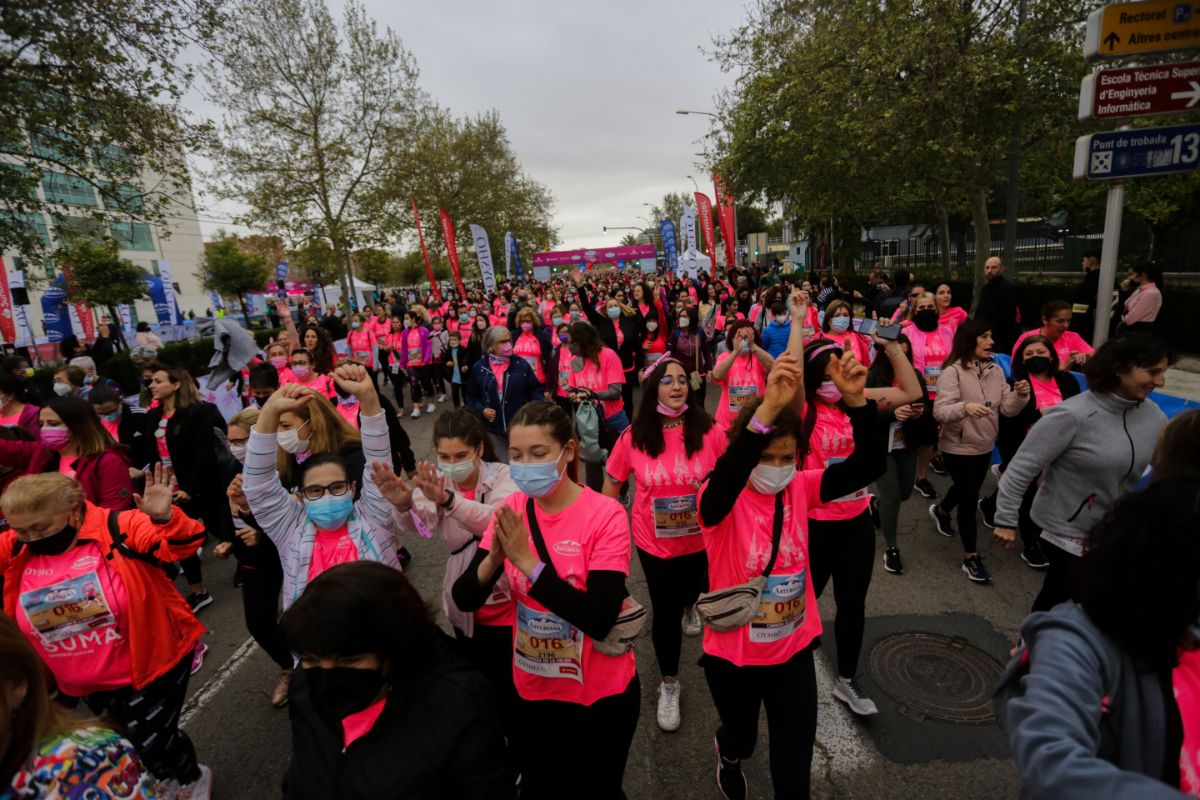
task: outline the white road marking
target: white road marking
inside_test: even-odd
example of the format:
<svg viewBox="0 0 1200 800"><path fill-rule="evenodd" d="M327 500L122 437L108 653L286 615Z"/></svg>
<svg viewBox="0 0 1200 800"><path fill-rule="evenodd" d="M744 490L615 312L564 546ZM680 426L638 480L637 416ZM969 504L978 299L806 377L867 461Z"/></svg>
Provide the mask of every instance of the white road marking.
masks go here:
<svg viewBox="0 0 1200 800"><path fill-rule="evenodd" d="M184 727L223 688L225 684L248 658L259 648L252 637L241 644L238 648L217 670L213 675L196 694L185 703L180 719L179 726Z"/></svg>
<svg viewBox="0 0 1200 800"><path fill-rule="evenodd" d="M833 696L837 670L827 660L818 655L816 659L818 710L817 743L814 749L813 770L814 781L820 775L834 782L876 763L879 757L875 748L865 736L855 719L855 715L840 701ZM875 697L877 703L882 702L883 698Z"/></svg>

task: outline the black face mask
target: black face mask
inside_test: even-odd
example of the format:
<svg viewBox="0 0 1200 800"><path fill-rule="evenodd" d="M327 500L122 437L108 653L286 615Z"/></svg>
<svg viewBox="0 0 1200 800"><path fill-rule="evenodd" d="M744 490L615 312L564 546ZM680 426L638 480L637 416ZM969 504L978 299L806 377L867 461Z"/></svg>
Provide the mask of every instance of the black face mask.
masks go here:
<svg viewBox="0 0 1200 800"><path fill-rule="evenodd" d="M59 555L67 551L75 541L78 531L74 526L67 524L58 532L31 542L27 542L26 546L32 555L41 555L46 556Z"/></svg>
<svg viewBox="0 0 1200 800"><path fill-rule="evenodd" d="M1045 356L1034 356L1024 359L1023 363L1028 373L1038 375L1046 374L1051 371L1052 363L1050 358Z"/></svg>
<svg viewBox="0 0 1200 800"><path fill-rule="evenodd" d="M914 323L917 328L924 332L931 332L937 329L939 317L936 309L924 309L914 312Z"/></svg>
<svg viewBox="0 0 1200 800"><path fill-rule="evenodd" d="M378 669L359 669L348 667L306 667L304 674L314 705L324 718L336 725L348 716L364 709L375 701L386 683L383 671Z"/></svg>
<svg viewBox="0 0 1200 800"><path fill-rule="evenodd" d="M149 389L152 382L152 378L142 378L142 384L144 388Z"/></svg>

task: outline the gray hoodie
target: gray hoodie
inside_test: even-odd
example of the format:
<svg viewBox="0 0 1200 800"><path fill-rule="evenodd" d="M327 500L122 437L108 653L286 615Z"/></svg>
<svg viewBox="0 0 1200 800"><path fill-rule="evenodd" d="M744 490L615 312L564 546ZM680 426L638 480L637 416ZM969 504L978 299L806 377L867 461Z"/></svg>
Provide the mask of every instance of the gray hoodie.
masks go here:
<svg viewBox="0 0 1200 800"><path fill-rule="evenodd" d="M1076 603L1062 603L1050 611L1031 614L1020 628L1024 644L1010 663L997 688L994 703L998 723L1007 734L1022 783L1021 798L1057 800L1153 800L1182 799L1186 795L1159 780L1166 760L1167 718L1163 692L1156 673L1139 670L1132 656L1106 637Z"/></svg>
<svg viewBox="0 0 1200 800"><path fill-rule="evenodd" d="M1120 496L1127 493L1148 466L1166 417L1153 401L1130 401L1115 395L1089 391L1078 395L1046 410L1030 431L1002 476L999 486L995 516L997 526L1017 528L1019 508L1026 489L1043 474L1044 482L1038 491L1031 510L1032 519L1043 529L1042 538L1076 556L1082 554L1088 532Z"/></svg>

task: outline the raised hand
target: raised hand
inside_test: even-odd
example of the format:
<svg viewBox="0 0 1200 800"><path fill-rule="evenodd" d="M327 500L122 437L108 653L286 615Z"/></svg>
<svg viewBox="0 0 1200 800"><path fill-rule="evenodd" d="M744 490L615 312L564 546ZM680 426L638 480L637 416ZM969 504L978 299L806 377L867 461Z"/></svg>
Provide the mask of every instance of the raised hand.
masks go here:
<svg viewBox="0 0 1200 800"><path fill-rule="evenodd" d="M807 292L799 289L793 289L788 299L788 306L793 320L803 323L807 314L809 303L809 296Z"/></svg>
<svg viewBox="0 0 1200 800"><path fill-rule="evenodd" d="M422 461L417 464L416 475L412 478L414 486L421 491L424 496L436 504L440 505L446 503L449 498L445 485L445 479L436 468L436 466L428 462Z"/></svg>
<svg viewBox="0 0 1200 800"><path fill-rule="evenodd" d="M767 385L764 397L763 404L769 406L776 411L788 406L801 388L802 378L802 371L796 358L790 352L783 352L775 361L767 380Z"/></svg>
<svg viewBox="0 0 1200 800"><path fill-rule="evenodd" d="M366 394L374 394L375 390L365 367L351 362L340 364L333 372L333 377L336 383L343 389L361 400Z"/></svg>
<svg viewBox="0 0 1200 800"><path fill-rule="evenodd" d="M382 496L398 510L402 512L408 512L412 507L412 497L414 488L401 477L395 473L390 464L379 462L372 462L371 467L374 481Z"/></svg>
<svg viewBox="0 0 1200 800"><path fill-rule="evenodd" d="M286 384L272 394L264 406L263 411L269 411L276 415L288 412L295 412L302 408L312 401L316 394L314 390L300 384Z"/></svg>
<svg viewBox="0 0 1200 800"><path fill-rule="evenodd" d="M143 494L134 494L134 501L137 508L155 520L165 520L170 518L172 514L172 502L174 490L178 488L175 480L169 469L160 462L155 464L152 470L145 470L145 485Z"/></svg>
<svg viewBox="0 0 1200 800"><path fill-rule="evenodd" d="M244 510L248 509L248 503L243 488L243 476L240 472L231 482L226 491L227 496L230 500L238 509Z"/></svg>
<svg viewBox="0 0 1200 800"><path fill-rule="evenodd" d="M852 406L863 405L865 401L864 392L868 372L867 367L863 365L857 360L852 352L846 351L840 359L830 359L830 377L841 393L844 402Z"/></svg>

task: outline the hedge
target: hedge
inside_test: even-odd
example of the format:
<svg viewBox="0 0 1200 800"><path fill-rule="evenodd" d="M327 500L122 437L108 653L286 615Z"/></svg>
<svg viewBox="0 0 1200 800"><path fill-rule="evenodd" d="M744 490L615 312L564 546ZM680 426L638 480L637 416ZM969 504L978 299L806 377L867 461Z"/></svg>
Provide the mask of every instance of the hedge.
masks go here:
<svg viewBox="0 0 1200 800"><path fill-rule="evenodd" d="M157 351L157 360L161 363L185 369L195 377L207 374L214 351L213 339L209 337L167 343ZM133 395L141 391L141 371L131 362L128 350L123 350L97 366L97 370L100 375L115 381L121 386L126 395ZM61 363L39 368L32 379L46 397L53 397L53 375L61 367ZM263 348L282 328L258 330L252 332L258 345Z"/></svg>

